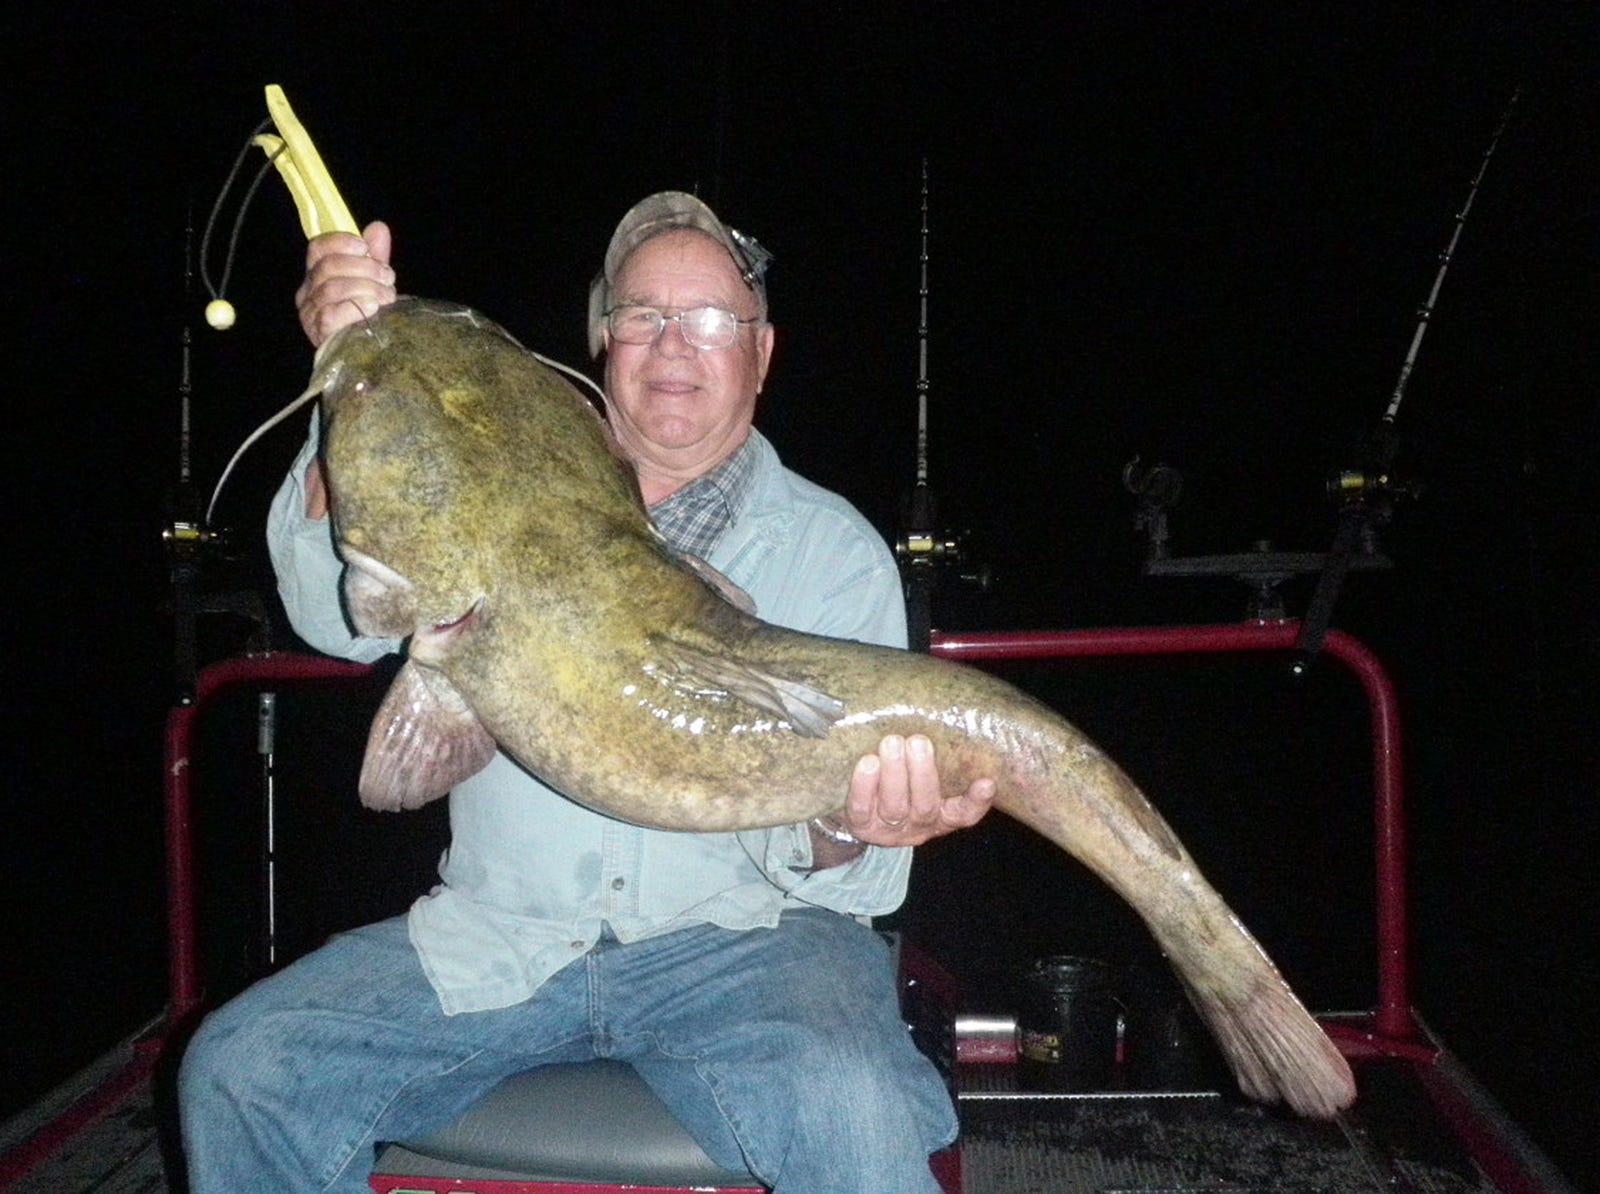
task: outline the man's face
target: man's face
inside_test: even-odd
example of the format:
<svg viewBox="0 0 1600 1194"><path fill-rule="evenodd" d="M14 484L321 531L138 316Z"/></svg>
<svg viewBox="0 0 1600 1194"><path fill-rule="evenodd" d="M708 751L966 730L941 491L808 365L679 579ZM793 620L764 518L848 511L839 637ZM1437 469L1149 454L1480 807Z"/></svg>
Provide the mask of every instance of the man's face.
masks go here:
<svg viewBox="0 0 1600 1194"><path fill-rule="evenodd" d="M746 439L770 358L773 336L771 326L741 326L731 347L711 351L687 345L676 322L667 322L655 343L642 345L617 343L607 336L606 385L610 422L622 446L638 465L647 501L653 501L720 463ZM625 261L614 282L613 304L646 304L670 315L705 305L733 311L741 320L757 317L759 301L741 279L727 250L707 235L682 229L647 240Z"/></svg>

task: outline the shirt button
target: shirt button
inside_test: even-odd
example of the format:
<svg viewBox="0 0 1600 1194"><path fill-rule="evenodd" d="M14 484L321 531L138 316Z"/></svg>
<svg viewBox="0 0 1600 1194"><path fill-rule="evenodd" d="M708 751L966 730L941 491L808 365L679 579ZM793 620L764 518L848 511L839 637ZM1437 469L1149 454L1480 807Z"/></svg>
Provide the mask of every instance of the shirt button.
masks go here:
<svg viewBox="0 0 1600 1194"><path fill-rule="evenodd" d="M621 890L625 887L626 883L625 879L621 877L612 879L611 886L613 890Z"/></svg>

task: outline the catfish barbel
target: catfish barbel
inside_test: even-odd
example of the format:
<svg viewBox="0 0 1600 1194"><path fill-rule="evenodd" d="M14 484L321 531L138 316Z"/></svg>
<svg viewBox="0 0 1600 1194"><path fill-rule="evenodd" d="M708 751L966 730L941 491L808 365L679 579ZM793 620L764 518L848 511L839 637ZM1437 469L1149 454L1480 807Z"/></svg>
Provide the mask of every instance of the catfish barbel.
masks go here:
<svg viewBox="0 0 1600 1194"><path fill-rule="evenodd" d="M620 458L598 413L574 388L490 321L462 306L407 299L343 330L322 346L308 395L321 393L325 420L323 457L351 617L361 634L410 638L409 656L376 718L362 771L361 798L374 807L412 807L439 796L489 762L496 747L576 802L625 821L672 831L727 831L795 823L841 811L855 761L891 733L932 739L944 791L954 796L985 775L997 779L996 806L1081 860L1136 909L1178 972L1248 1095L1326 1119L1355 1099L1351 1069L1134 783L1084 735L1044 705L988 673L924 655L805 634L767 624L731 603L710 579L674 555L650 524L631 466Z"/></svg>

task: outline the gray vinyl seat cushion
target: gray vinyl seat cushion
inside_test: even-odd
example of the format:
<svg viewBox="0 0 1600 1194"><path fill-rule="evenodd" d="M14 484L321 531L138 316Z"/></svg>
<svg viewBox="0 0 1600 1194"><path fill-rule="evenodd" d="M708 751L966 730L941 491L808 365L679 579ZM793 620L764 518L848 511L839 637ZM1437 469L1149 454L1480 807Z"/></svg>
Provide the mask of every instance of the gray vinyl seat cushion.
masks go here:
<svg viewBox="0 0 1600 1194"><path fill-rule="evenodd" d="M379 1159L379 1172L486 1180L490 1178L667 1186L763 1188L748 1171L729 1172L712 1161L631 1066L619 1061L598 1060L540 1067L506 1079L454 1121L429 1134L390 1147Z"/></svg>

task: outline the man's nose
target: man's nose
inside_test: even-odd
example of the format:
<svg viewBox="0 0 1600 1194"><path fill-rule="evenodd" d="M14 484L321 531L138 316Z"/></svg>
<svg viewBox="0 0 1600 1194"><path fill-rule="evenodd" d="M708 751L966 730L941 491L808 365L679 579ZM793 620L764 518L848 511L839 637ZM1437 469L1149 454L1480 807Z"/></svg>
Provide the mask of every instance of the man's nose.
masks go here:
<svg viewBox="0 0 1600 1194"><path fill-rule="evenodd" d="M692 355L698 351L695 347L689 344L683 335L681 319L671 319L664 322L662 328L653 345L653 350L661 355L675 358Z"/></svg>

